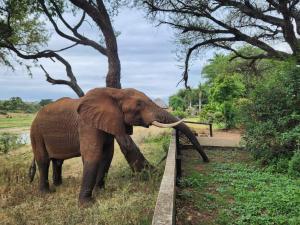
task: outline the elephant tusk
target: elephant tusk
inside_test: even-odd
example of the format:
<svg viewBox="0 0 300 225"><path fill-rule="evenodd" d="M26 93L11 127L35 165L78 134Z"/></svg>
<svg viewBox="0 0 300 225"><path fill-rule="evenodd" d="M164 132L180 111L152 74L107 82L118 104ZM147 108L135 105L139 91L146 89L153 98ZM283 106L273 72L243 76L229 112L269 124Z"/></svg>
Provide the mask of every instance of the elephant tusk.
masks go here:
<svg viewBox="0 0 300 225"><path fill-rule="evenodd" d="M182 122L183 122L183 119L174 123L167 124L158 122L159 121L154 121L153 120L152 125L163 128L171 128L175 126L176 126Z"/></svg>

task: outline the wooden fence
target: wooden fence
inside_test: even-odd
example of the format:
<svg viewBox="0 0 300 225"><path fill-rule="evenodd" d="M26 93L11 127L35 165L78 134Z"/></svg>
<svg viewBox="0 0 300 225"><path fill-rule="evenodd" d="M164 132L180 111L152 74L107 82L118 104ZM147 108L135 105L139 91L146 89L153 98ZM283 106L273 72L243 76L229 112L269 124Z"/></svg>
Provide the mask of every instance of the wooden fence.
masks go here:
<svg viewBox="0 0 300 225"><path fill-rule="evenodd" d="M160 187L158 195L154 213L152 223L152 225L171 225L175 224L175 202L176 194L175 190L176 180L176 164L177 152L175 132L173 132L170 142L168 154L166 160L165 170L163 176Z"/></svg>
<svg viewBox="0 0 300 225"><path fill-rule="evenodd" d="M180 132L176 129L172 134L169 147L168 154L166 160L165 168L160 187L158 195L154 213L152 221L152 225L175 225L175 207L176 189L176 185L181 177L181 149L185 149L187 147L191 148L194 146L180 143ZM185 121L185 123L191 123L208 125L210 130L210 137L213 137L212 130L212 123L205 123L193 122Z"/></svg>

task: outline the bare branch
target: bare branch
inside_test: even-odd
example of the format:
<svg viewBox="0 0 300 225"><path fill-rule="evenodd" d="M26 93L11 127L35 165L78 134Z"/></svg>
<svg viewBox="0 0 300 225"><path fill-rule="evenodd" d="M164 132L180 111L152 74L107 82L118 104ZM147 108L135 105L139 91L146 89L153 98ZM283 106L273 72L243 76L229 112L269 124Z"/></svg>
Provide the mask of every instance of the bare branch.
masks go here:
<svg viewBox="0 0 300 225"><path fill-rule="evenodd" d="M42 65L40 65L41 69L45 72L46 80L50 83L54 85L59 84L61 84L71 86L71 82L69 81L64 80L60 80L52 78Z"/></svg>
<svg viewBox="0 0 300 225"><path fill-rule="evenodd" d="M55 12L56 12L59 18L68 29L72 32L74 36L72 36L68 35L60 30L57 25L46 6L44 0L38 0L41 5L43 10L54 28L57 34L58 34L62 37L76 43L83 45L87 45L92 47L104 55L107 55L106 49L102 46L96 42L78 33L79 28L82 24L85 17L85 13L84 11L83 15L77 25L73 28L67 22L62 16L58 7L55 3L55 2L51 0L50 2L54 5Z"/></svg>
<svg viewBox="0 0 300 225"><path fill-rule="evenodd" d="M167 24L182 32L178 35L182 35L183 45L191 45L185 57L185 67L182 81L185 81L185 86L187 86L188 72L188 62L193 51L199 47L216 47L228 50L235 53L235 57L239 57L253 61L264 58L272 58L282 60L292 56L300 56L300 41L296 36L293 27L293 17L297 23L298 18L297 32L300 28L300 17L299 8L295 7L300 1L279 1L267 0L258 2L247 0L243 1L227 0L201 1L177 0L144 0L144 3L152 15L157 18L160 24ZM243 55L225 43L229 41L230 43L241 42L247 43L264 51L266 53L251 56ZM289 44L294 54L291 54L277 50L274 47L269 41L280 40L284 40ZM231 40L222 40L228 38Z"/></svg>
<svg viewBox="0 0 300 225"><path fill-rule="evenodd" d="M188 87L187 83L188 79L189 62L191 55L193 52L194 51L200 47L203 46L211 44L212 45L218 42L226 42L224 41L231 42L238 41L238 39L234 37L230 37L232 38L219 38L207 40L200 43L195 44L195 45L188 49L185 60L185 66L183 74L183 78L179 83L182 81L186 82L185 83L185 87Z"/></svg>

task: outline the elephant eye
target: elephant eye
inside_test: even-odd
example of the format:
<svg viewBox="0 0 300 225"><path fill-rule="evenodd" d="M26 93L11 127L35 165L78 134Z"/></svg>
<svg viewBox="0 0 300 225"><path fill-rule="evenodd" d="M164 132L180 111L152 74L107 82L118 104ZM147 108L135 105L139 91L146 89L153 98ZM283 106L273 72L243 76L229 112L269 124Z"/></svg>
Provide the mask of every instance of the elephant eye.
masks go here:
<svg viewBox="0 0 300 225"><path fill-rule="evenodd" d="M141 100L137 100L136 106L138 107L136 108L141 108L143 106L143 102Z"/></svg>

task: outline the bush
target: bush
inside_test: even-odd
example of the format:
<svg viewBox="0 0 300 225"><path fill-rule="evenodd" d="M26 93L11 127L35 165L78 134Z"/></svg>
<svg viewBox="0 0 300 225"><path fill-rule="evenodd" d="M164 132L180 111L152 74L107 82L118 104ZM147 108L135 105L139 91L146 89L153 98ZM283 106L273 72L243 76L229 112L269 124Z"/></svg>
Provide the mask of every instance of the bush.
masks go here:
<svg viewBox="0 0 300 225"><path fill-rule="evenodd" d="M299 150L295 152L295 153L289 162L288 169L288 171L289 175L297 177L300 177L300 152Z"/></svg>
<svg viewBox="0 0 300 225"><path fill-rule="evenodd" d="M206 104L202 109L199 115L199 120L203 122L210 122L219 123L223 121L224 121L224 117L222 112L221 112L222 110L219 104L213 103L208 103L210 104Z"/></svg>
<svg viewBox="0 0 300 225"><path fill-rule="evenodd" d="M185 112L180 110L176 110L172 112L173 115L181 119L185 118L189 115Z"/></svg>
<svg viewBox="0 0 300 225"><path fill-rule="evenodd" d="M24 144L21 138L16 134L6 133L2 133L0 136L0 153L6 153L10 150L15 149L23 145L25 145Z"/></svg>
<svg viewBox="0 0 300 225"><path fill-rule="evenodd" d="M7 115L7 111L5 110L0 110L0 115Z"/></svg>
<svg viewBox="0 0 300 225"><path fill-rule="evenodd" d="M300 84L300 68L295 67L295 65L291 63L287 63L282 67L265 78L255 89L250 97L249 105L244 106L244 113L241 117L245 126L245 132L244 139L246 142L246 148L252 151L255 157L260 160L264 164L274 164L274 162L281 164L284 162L278 159L285 158L290 159L298 148L300 141Z"/></svg>

